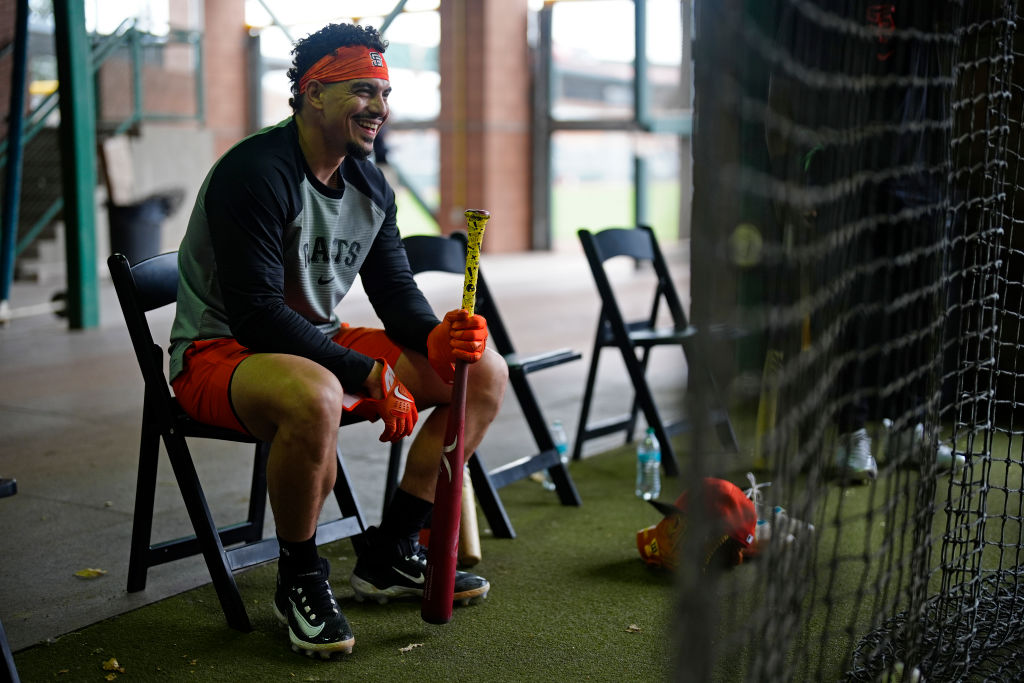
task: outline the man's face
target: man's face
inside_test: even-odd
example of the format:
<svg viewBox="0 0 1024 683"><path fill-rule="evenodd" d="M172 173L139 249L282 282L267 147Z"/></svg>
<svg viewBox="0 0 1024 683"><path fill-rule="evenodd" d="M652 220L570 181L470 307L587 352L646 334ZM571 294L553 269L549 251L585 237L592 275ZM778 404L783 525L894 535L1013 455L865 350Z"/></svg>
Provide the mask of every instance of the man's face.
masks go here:
<svg viewBox="0 0 1024 683"><path fill-rule="evenodd" d="M388 97L391 91L389 80L366 78L338 82L326 85L323 95L323 112L326 136L334 145L344 148L345 154L364 160L372 153L374 140L389 115Z"/></svg>

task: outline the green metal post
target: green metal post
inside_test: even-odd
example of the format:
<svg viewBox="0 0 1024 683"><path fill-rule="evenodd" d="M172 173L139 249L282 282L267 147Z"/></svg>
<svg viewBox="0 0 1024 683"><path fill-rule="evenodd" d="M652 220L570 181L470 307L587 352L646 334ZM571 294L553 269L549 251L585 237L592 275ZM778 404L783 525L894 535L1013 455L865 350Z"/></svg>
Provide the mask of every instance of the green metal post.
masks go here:
<svg viewBox="0 0 1024 683"><path fill-rule="evenodd" d="M532 156L532 215L531 248L535 250L549 250L552 246L554 229L551 210L552 202L552 169L551 165L552 149L551 105L554 92L552 40L553 5L546 2L538 13L538 29L537 56L533 68L534 84L532 106L532 137L531 142Z"/></svg>
<svg viewBox="0 0 1024 683"><path fill-rule="evenodd" d="M379 32L383 35L394 20L396 18L402 13L406 4L407 0L399 0L392 10L385 18L379 30Z"/></svg>
<svg viewBox="0 0 1024 683"><path fill-rule="evenodd" d="M640 155L635 153L634 158L634 216L636 225L650 225L648 208L650 204L649 193L649 171L647 159Z"/></svg>
<svg viewBox="0 0 1024 683"><path fill-rule="evenodd" d="M85 27L84 0L71 0L54 3L55 46L57 55L61 118L59 134L61 153L68 288L66 308L71 329L94 327L99 324L99 307L94 199L97 180L95 163L96 157L95 111L90 48Z"/></svg>
<svg viewBox="0 0 1024 683"><path fill-rule="evenodd" d="M201 124L205 124L205 55L203 45L202 34L193 32L189 39L195 47L196 62L195 73L195 93L197 105L196 110L196 120Z"/></svg>
<svg viewBox="0 0 1024 683"><path fill-rule="evenodd" d="M140 121L143 115L144 100L143 89L143 55L141 43L141 35L139 31L132 31L130 39L129 46L131 56L132 76L132 97L133 107L131 119L133 123Z"/></svg>
<svg viewBox="0 0 1024 683"><path fill-rule="evenodd" d="M648 74L647 43L646 28L647 23L646 0L634 0L635 34L634 79L634 115L636 121L642 129L648 129L651 118L650 105L650 88Z"/></svg>
<svg viewBox="0 0 1024 683"><path fill-rule="evenodd" d="M12 67L8 135L11 143L3 190L2 225L2 242L0 246L0 323L4 323L8 312L10 295L14 274L15 254L22 175L23 140L28 34L28 17L29 9L27 0L19 0L16 7L16 20L13 63Z"/></svg>

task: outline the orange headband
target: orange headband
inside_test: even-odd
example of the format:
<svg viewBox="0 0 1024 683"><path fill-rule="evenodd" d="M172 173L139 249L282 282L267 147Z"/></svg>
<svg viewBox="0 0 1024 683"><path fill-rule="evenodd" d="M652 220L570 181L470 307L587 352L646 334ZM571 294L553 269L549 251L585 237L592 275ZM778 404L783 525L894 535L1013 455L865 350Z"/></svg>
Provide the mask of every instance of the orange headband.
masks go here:
<svg viewBox="0 0 1024 683"><path fill-rule="evenodd" d="M317 80L323 83L330 83L361 78L377 78L389 81L387 66L382 53L365 46L355 46L341 47L326 55L309 68L299 81L299 94L304 92L310 80Z"/></svg>

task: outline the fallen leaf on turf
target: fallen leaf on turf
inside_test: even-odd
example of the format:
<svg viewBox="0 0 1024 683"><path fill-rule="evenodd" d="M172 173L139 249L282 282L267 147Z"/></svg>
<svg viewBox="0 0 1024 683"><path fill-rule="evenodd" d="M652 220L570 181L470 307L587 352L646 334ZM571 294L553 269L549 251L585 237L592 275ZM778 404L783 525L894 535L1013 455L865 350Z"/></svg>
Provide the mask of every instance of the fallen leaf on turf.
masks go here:
<svg viewBox="0 0 1024 683"><path fill-rule="evenodd" d="M636 624L630 624L625 630L625 632L630 633L637 633L643 630Z"/></svg>
<svg viewBox="0 0 1024 683"><path fill-rule="evenodd" d="M119 673L125 673L125 669L121 666L116 658L112 657L108 661L103 662L102 666L103 670L108 671L115 671Z"/></svg>
<svg viewBox="0 0 1024 683"><path fill-rule="evenodd" d="M87 579L93 579L101 576L107 574L107 570L95 568L87 568L75 572L75 576Z"/></svg>
<svg viewBox="0 0 1024 683"><path fill-rule="evenodd" d="M405 647L399 648L399 651L403 654L412 650L416 648L421 647L425 644L422 643L411 643Z"/></svg>

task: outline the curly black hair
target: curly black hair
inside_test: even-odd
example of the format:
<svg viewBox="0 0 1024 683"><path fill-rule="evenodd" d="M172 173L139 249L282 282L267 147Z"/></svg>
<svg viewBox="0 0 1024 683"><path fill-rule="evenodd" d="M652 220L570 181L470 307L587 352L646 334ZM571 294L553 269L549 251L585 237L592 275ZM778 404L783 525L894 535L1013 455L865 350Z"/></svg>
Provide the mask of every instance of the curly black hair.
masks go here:
<svg viewBox="0 0 1024 683"><path fill-rule="evenodd" d="M289 104L296 113L302 109L302 99L298 93L299 82L308 69L320 59L337 48L358 45L367 46L381 53L385 52L388 44L375 27L349 24L329 24L322 29L303 38L296 42L291 52L293 59L293 66L286 72L291 84L292 96L289 100Z"/></svg>

